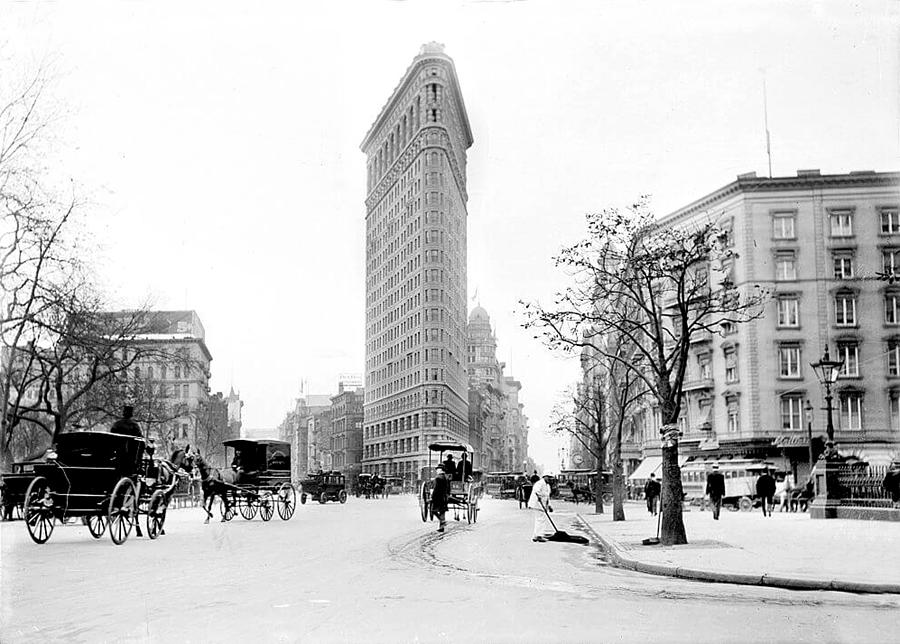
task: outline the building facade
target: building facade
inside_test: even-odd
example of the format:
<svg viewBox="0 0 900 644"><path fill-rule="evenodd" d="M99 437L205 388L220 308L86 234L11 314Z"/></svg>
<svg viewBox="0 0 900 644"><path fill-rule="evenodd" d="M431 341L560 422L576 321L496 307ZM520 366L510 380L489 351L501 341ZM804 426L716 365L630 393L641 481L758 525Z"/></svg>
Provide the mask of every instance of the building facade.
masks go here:
<svg viewBox="0 0 900 644"><path fill-rule="evenodd" d="M332 463L334 469L341 471L344 475L351 478L360 471L362 459L363 445L362 435L363 431L363 413L364 391L363 387L346 387L342 381L338 388L338 394L331 398L332 432L330 449L333 455Z"/></svg>
<svg viewBox="0 0 900 644"><path fill-rule="evenodd" d="M427 444L442 439L465 441L468 437L468 405L465 363L467 227L466 154L473 140L453 61L443 51L443 46L433 43L422 47L360 145L367 158L366 241L366 351L363 438L363 469L415 480L428 461Z"/></svg>
<svg viewBox="0 0 900 644"><path fill-rule="evenodd" d="M811 366L827 352L844 363L834 389L835 439L840 452L880 465L900 454L900 287L894 283L900 272L900 173L854 172L830 176L808 169L792 177L758 178L752 172L660 220L660 226L690 226L692 222L716 222L725 232L736 258L727 266L715 266L739 287L761 286L773 293L761 318L733 327L725 324L719 333L696 337L685 376L681 453L686 459L766 458L803 481L809 472L811 442L816 459L822 447L826 424L824 392ZM659 455L659 411L650 407L639 411L636 424L644 458Z"/></svg>

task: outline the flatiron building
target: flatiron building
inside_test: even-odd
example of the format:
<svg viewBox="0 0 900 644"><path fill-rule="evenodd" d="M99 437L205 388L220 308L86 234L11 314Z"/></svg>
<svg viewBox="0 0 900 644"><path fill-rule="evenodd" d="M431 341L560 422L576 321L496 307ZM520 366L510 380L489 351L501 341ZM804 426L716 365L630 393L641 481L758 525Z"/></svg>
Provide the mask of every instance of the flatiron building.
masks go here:
<svg viewBox="0 0 900 644"><path fill-rule="evenodd" d="M363 438L363 470L401 477L412 484L428 463L428 445L435 440L468 441L468 411L466 366L467 282L467 227L466 154L473 140L453 61L438 43L423 46L371 126L360 147L367 157L366 237L366 351Z"/></svg>

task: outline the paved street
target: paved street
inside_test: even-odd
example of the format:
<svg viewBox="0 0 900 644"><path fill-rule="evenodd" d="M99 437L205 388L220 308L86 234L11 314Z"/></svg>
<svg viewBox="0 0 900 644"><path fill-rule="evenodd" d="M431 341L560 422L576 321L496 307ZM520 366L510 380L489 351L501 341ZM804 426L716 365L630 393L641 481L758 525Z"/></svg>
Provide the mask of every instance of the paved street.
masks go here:
<svg viewBox="0 0 900 644"><path fill-rule="evenodd" d="M30 541L21 522L1 523L2 642L87 641L231 641L388 642L471 641L475 642L678 641L894 641L900 603L897 596L863 596L832 592L808 592L702 583L626 572L606 566L595 548L557 543L535 544L530 541L531 516L511 501L485 500L478 525L451 522L447 533L440 535L419 520L414 496L401 496L383 500L352 499L346 504L305 504L289 522L234 519L230 524L204 524L200 509L171 511L166 535L156 541L132 538L122 547L114 547L107 536L95 542L83 526L58 527L48 543L39 547ZM574 506L563 503L554 516L564 529L574 531Z"/></svg>

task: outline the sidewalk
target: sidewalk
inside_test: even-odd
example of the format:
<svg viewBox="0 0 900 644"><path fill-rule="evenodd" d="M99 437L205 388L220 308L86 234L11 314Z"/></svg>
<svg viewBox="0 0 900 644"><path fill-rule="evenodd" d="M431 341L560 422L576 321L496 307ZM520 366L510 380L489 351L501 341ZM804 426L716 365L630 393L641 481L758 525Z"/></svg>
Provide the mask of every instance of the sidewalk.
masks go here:
<svg viewBox="0 0 900 644"><path fill-rule="evenodd" d="M681 546L643 546L642 539L656 536L657 522L641 503L627 503L625 522L611 522L611 507L604 516L581 512L578 517L587 530L603 547L613 565L646 573L728 583L760 585L809 590L834 590L869 593L900 593L900 525L893 522L838 520L811 520L807 514L777 512L770 518L764 518L760 510L752 512L730 512L723 510L719 521L714 521L711 512L694 509L683 514L689 544Z"/></svg>

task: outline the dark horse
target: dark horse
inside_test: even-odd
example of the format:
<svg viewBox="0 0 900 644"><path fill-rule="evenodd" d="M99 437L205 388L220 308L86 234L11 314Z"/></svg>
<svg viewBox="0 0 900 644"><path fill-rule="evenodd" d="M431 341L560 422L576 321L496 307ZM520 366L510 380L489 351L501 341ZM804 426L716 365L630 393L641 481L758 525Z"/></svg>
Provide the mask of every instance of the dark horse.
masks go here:
<svg viewBox="0 0 900 644"><path fill-rule="evenodd" d="M194 459L189 446L185 449L176 449L169 460L149 458L144 484L150 487L151 491L164 490L165 507L167 507L177 486L177 478L183 470L188 476L193 472ZM136 536L143 536L135 513ZM159 534L165 534L164 527Z"/></svg>
<svg viewBox="0 0 900 644"><path fill-rule="evenodd" d="M216 496L221 499L225 507L225 512L221 520L226 521L225 517L230 509L228 486L235 482L235 473L227 470L224 476L219 469L210 467L200 454L196 454L195 463L200 473L203 498L203 508L207 515L204 523L208 523L212 515L212 503Z"/></svg>

